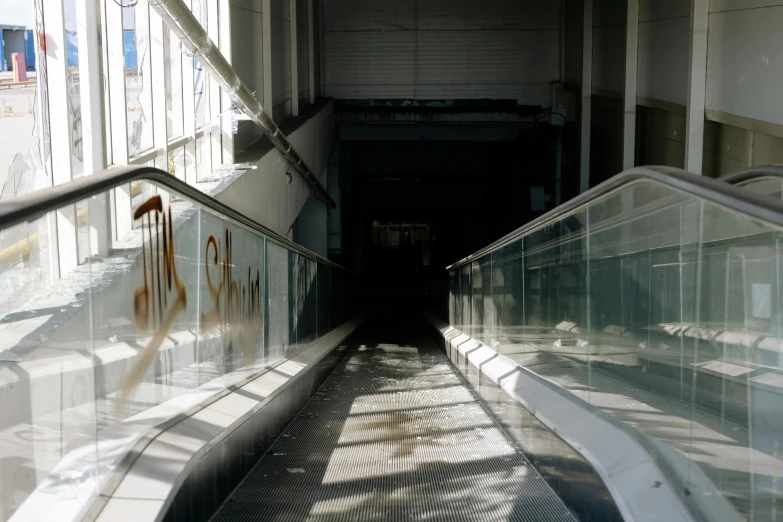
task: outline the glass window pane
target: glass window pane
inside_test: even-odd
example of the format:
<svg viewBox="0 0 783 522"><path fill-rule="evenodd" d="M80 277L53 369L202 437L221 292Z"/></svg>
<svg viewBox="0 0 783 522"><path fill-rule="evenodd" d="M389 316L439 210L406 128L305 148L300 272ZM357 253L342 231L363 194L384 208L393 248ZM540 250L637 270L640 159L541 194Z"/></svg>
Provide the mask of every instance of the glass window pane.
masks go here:
<svg viewBox="0 0 783 522"><path fill-rule="evenodd" d="M267 358L273 359L284 356L290 344L296 342L290 330L292 295L291 291L290 266L291 253L281 246L271 241L267 241L266 248L266 255L267 299L268 303L267 310Z"/></svg>
<svg viewBox="0 0 783 522"><path fill-rule="evenodd" d="M313 341L316 335L317 305L316 262L298 254L291 253L293 262L292 267L294 298L293 314L292 318L293 336L296 340L296 345L300 347Z"/></svg>
<svg viewBox="0 0 783 522"><path fill-rule="evenodd" d="M492 253L492 299L494 304L496 324L492 341L499 353L524 353L525 333L525 318L523 284L524 260L522 248L522 240L510 244Z"/></svg>
<svg viewBox="0 0 783 522"><path fill-rule="evenodd" d="M51 166L42 157L49 158L49 122L47 91L37 84L36 63L46 59L35 37L35 26L25 29L3 29L4 51L7 57L0 57L6 61L9 70L14 70L14 62L10 60L12 53L17 55L17 74L25 83L12 89L4 89L0 95L0 145L0 202L52 185ZM23 0L18 8L30 13L34 12L32 0ZM42 19L37 19L32 23L42 27Z"/></svg>
<svg viewBox="0 0 783 522"><path fill-rule="evenodd" d="M78 266L57 282L50 247L56 240L56 213L52 212L34 221L3 229L0 236L0 349L5 375L0 396L3 412L3 435L0 440L4 477L13 477L0 500L0 512L5 520L15 514L21 520L30 519L30 513L36 506L26 500L38 488L63 495L74 489L88 501L96 498L98 493L97 472L95 458L96 420L94 407L95 393L92 376L93 354L87 317L91 308L89 289L92 277L89 264ZM56 472L66 454L79 475L63 475ZM85 200L68 207L66 213L85 206Z"/></svg>
<svg viewBox="0 0 783 522"><path fill-rule="evenodd" d="M208 134L207 134L196 139L195 147L196 149L196 160L195 164L196 170L196 181L205 181L211 178L210 177L212 172L211 153L211 142Z"/></svg>
<svg viewBox="0 0 783 522"><path fill-rule="evenodd" d="M133 156L151 148L153 143L151 72L150 67L150 55L149 6L145 1L133 6L122 9L123 17L126 73L125 77L129 156Z"/></svg>
<svg viewBox="0 0 783 522"><path fill-rule="evenodd" d="M330 282L330 274L331 270L329 266L319 263L316 265L317 273L317 308L316 312L317 326L317 336L319 337L327 333L330 329L330 291L331 287Z"/></svg>
<svg viewBox="0 0 783 522"><path fill-rule="evenodd" d="M209 85L208 76L205 68L194 57L193 61L194 75L194 84L193 88L195 103L195 125L196 129L202 127L207 121L207 107L209 99L208 96Z"/></svg>
<svg viewBox="0 0 783 522"><path fill-rule="evenodd" d="M181 52L179 38L166 26L164 30L164 68L166 79L167 134L168 140L182 136L184 127L183 100L183 76L182 72L184 56Z"/></svg>

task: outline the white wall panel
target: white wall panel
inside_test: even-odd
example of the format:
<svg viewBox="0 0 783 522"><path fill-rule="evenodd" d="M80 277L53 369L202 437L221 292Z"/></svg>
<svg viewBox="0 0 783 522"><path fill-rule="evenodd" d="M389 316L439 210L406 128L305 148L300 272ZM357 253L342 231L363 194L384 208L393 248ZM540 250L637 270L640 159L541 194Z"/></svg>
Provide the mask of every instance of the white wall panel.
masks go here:
<svg viewBox="0 0 783 522"><path fill-rule="evenodd" d="M709 30L706 108L783 125L783 106L780 102L783 77L782 55L783 43L783 6L720 12L710 14Z"/></svg>
<svg viewBox="0 0 783 522"><path fill-rule="evenodd" d="M754 9L766 7L779 6L783 5L783 0L711 0L709 8L711 12L719 12L739 10L750 9Z"/></svg>
<svg viewBox="0 0 783 522"><path fill-rule="evenodd" d="M657 19L639 24L638 96L666 101L686 106L687 100L689 57L690 18L687 13L685 17Z"/></svg>
<svg viewBox="0 0 783 522"><path fill-rule="evenodd" d="M419 0L417 7L418 30L558 30L560 23L560 6L558 1L524 0L488 0L479 2L467 0Z"/></svg>
<svg viewBox="0 0 783 522"><path fill-rule="evenodd" d="M324 27L326 31L354 31L359 30L367 32L413 30L415 22L415 2L411 0L321 0L324 7Z"/></svg>
<svg viewBox="0 0 783 522"><path fill-rule="evenodd" d="M412 59L416 43L416 35L413 31L395 32L334 32L326 30L325 35L325 78L326 96L345 98L345 93L349 91L355 94L349 97L373 98L409 98L413 96L415 63Z"/></svg>
<svg viewBox="0 0 783 522"><path fill-rule="evenodd" d="M489 0L480 3L464 0L324 0L325 54L325 95L337 98L411 98L419 99L490 98L514 99L523 104L547 105L549 100L549 82L559 80L559 41L560 2L543 1Z"/></svg>

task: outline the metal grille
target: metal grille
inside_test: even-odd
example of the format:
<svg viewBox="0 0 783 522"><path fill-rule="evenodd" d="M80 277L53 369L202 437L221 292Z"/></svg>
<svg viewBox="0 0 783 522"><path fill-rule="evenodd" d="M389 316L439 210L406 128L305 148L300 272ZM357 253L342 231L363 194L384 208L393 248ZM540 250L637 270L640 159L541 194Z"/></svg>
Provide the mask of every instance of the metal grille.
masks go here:
<svg viewBox="0 0 783 522"><path fill-rule="evenodd" d="M575 520L569 511L477 400L436 346L408 342L401 344L366 344L355 348L214 517L214 521L264 520L286 521L409 520L511 520L516 521Z"/></svg>

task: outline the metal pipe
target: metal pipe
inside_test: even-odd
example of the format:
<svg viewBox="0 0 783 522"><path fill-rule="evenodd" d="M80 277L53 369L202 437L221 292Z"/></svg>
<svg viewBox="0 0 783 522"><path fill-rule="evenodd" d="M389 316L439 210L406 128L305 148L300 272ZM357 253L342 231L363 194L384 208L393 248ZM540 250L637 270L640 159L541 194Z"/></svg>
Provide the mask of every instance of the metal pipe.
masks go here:
<svg viewBox="0 0 783 522"><path fill-rule="evenodd" d="M235 105L252 121L263 129L267 137L284 157L289 161L326 205L331 208L335 208L336 204L314 174L297 153L254 95L242 81L215 44L211 40L202 26L182 0L149 0L149 4L167 24L182 43L186 54L196 57L209 71L211 75L221 86Z"/></svg>

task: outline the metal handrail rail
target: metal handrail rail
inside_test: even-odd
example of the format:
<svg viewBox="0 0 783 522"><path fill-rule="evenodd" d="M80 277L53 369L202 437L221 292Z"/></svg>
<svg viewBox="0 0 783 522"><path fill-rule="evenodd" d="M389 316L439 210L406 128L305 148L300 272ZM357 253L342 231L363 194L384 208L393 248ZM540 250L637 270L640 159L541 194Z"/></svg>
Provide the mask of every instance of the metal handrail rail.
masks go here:
<svg viewBox="0 0 783 522"><path fill-rule="evenodd" d="M751 181L758 178L779 178L783 179L783 166L775 165L767 165L763 166L758 166L732 173L718 179L723 182L734 185L747 181Z"/></svg>
<svg viewBox="0 0 783 522"><path fill-rule="evenodd" d="M746 190L724 181L699 176L673 167L654 166L652 167L639 167L625 171L615 176L517 229L479 251L448 266L446 270L457 268L496 250L548 224L559 220L596 199L632 182L643 180L656 182L766 223L783 228L783 202Z"/></svg>
<svg viewBox="0 0 783 522"><path fill-rule="evenodd" d="M113 167L60 185L47 188L0 203L0 229L32 221L67 205L76 203L118 187L136 181L152 182L184 197L195 203L235 221L277 243L304 256L324 264L346 271L347 269L310 251L184 182L165 171L153 167L143 166Z"/></svg>

